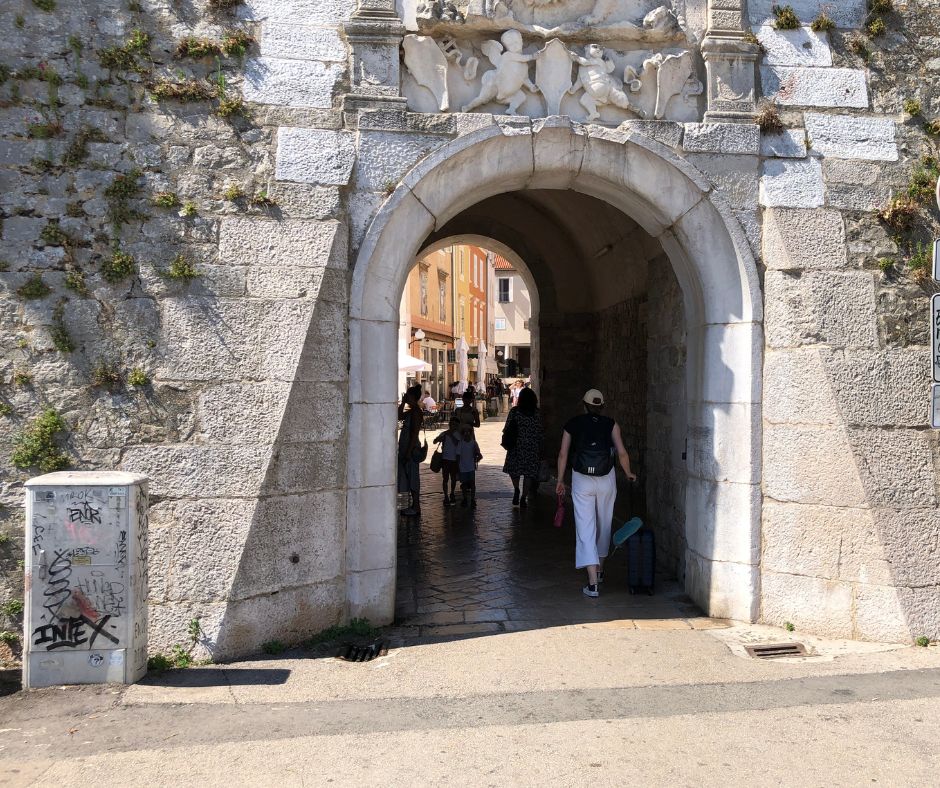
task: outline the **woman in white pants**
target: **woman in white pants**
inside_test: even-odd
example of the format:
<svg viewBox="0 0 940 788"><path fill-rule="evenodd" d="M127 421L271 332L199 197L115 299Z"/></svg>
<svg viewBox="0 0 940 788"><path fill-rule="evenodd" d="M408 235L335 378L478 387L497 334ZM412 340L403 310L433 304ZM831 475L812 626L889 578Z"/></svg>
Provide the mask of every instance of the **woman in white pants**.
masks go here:
<svg viewBox="0 0 940 788"><path fill-rule="evenodd" d="M598 584L603 581L603 562L609 551L614 504L616 499L616 477L614 454L628 479L634 481L636 477L631 470L629 456L624 446L619 426L614 420L601 415L605 399L600 391L591 388L583 397L585 413L570 419L565 426L557 466L557 493L564 496L566 489L564 480L570 455L572 470L572 492L576 529L576 568L586 568L589 583L583 589L584 594L591 597L599 596Z"/></svg>

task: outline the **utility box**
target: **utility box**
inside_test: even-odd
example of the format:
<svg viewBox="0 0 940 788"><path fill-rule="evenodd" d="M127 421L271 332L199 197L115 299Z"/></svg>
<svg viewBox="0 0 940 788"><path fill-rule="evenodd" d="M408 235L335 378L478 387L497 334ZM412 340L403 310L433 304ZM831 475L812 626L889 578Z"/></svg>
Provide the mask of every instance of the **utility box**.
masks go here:
<svg viewBox="0 0 940 788"><path fill-rule="evenodd" d="M146 476L120 472L59 472L36 477L26 482L26 591L24 647L24 688L34 688L65 684L134 683L147 672L148 497Z"/></svg>

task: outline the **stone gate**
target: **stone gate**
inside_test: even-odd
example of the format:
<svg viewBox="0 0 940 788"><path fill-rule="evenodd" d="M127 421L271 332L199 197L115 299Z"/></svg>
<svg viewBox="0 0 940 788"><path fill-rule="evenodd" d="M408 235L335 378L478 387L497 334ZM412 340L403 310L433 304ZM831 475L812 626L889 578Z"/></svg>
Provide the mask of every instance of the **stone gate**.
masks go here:
<svg viewBox="0 0 940 788"><path fill-rule="evenodd" d="M43 14L24 1L1 12L15 33L1 91L3 396L10 409L0 440L10 450L41 408L53 407L70 425L66 447L73 466L146 472L151 481L151 644L164 648L184 638L188 620L198 617L217 658L250 653L266 640L294 641L356 615L387 624L394 611L396 514L394 464L398 306L407 273L419 253L452 239L479 238L519 260L537 293L538 386L549 424L556 430L591 377L618 398L650 480L647 492L671 571L709 615L781 624L832 636L903 641L940 634L940 519L937 512L935 435L926 428L929 374L923 246L937 227L927 197L938 170L931 138L940 66L903 60L904 47L923 51L940 31L914 12L869 15L863 2L793 2L794 23L776 18L769 0L262 0L198 3L184 12L146 1L129 10L98 0ZM205 43L230 41L233 29L248 35L245 58ZM25 467L3 481L3 501L17 504Z"/></svg>

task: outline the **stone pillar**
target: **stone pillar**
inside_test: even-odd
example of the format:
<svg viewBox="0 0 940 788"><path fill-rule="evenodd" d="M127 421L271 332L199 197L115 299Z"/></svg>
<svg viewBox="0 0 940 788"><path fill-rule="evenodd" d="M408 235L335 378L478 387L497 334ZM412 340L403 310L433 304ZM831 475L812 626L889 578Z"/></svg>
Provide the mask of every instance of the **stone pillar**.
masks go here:
<svg viewBox="0 0 940 788"><path fill-rule="evenodd" d="M357 9L343 28L350 46L350 57L349 61L351 92L344 96L344 109L351 111L362 108L381 109L405 109L406 99L400 95L400 47L405 29L396 11L395 0L359 0Z"/></svg>
<svg viewBox="0 0 940 788"><path fill-rule="evenodd" d="M708 28L700 50L706 63L707 79L707 110L705 116L705 122L752 122L755 109L757 88L756 69L759 52L758 45L747 40L748 26L746 10L746 0L709 0L708 17Z"/></svg>

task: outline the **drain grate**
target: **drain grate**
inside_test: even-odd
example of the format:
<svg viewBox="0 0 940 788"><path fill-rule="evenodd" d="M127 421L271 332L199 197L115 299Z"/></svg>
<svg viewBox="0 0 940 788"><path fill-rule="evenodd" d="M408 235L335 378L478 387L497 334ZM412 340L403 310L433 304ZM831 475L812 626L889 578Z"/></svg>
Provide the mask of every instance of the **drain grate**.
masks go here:
<svg viewBox="0 0 940 788"><path fill-rule="evenodd" d="M367 645L344 644L337 653L337 658L349 662L367 662L373 660L378 657L386 655L388 650L383 640L379 640Z"/></svg>
<svg viewBox="0 0 940 788"><path fill-rule="evenodd" d="M776 643L764 644L753 646L746 646L746 650L751 657L762 659L771 659L785 657L802 656L806 656L807 652L803 644L794 642L792 643Z"/></svg>

